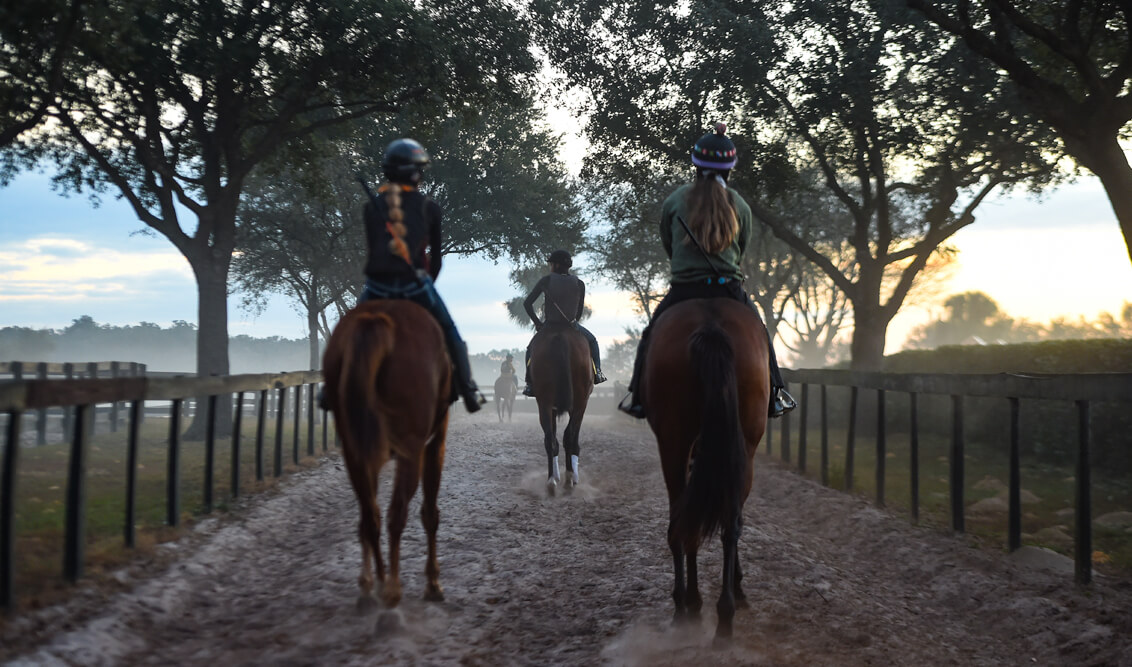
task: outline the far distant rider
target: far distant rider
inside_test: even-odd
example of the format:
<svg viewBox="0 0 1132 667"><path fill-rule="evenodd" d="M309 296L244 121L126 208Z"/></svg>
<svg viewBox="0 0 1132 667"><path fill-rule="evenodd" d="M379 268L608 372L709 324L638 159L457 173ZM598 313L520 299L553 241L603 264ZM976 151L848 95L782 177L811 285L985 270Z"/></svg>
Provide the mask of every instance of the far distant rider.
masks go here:
<svg viewBox="0 0 1132 667"><path fill-rule="evenodd" d="M577 323L584 311L585 285L577 276L569 274L569 269L572 265L572 257L566 250L558 249L549 254L548 261L551 273L541 278L532 291L523 302L524 309L539 332L545 324L569 324L583 334L588 343L594 368L594 383L599 384L608 380L601 371L599 346L593 334ZM527 396L533 396L529 374L529 364L530 348L528 344L525 362L525 387L522 393ZM540 321L534 310L534 303L540 295L544 296L543 312L544 320Z"/></svg>

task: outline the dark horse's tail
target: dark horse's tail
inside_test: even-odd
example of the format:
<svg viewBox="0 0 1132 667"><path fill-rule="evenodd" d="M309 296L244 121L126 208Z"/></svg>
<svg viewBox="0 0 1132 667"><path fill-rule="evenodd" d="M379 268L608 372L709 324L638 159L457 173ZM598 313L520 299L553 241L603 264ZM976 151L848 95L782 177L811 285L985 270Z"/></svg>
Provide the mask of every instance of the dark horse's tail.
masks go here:
<svg viewBox="0 0 1132 667"><path fill-rule="evenodd" d="M556 335L551 342L553 349L553 362L556 367L556 374L559 380L556 384L554 406L559 412L570 412L573 407L573 398L571 352L568 338L561 333Z"/></svg>
<svg viewBox="0 0 1132 667"><path fill-rule="evenodd" d="M686 488L679 500L674 518L674 528L678 536L698 542L710 536L722 527L731 526L741 510L747 461L738 408L738 392L733 349L726 333L716 324L708 323L696 330L690 339L689 348L692 363L698 371L702 401L700 438L693 450L694 459Z"/></svg>
<svg viewBox="0 0 1132 667"><path fill-rule="evenodd" d="M357 453L367 459L373 447L379 447L385 440L377 401L376 384L378 372L394 346L394 321L386 313L356 312L352 326L343 345L341 365L336 391L341 404L345 409L348 426L356 438L356 447L361 451Z"/></svg>

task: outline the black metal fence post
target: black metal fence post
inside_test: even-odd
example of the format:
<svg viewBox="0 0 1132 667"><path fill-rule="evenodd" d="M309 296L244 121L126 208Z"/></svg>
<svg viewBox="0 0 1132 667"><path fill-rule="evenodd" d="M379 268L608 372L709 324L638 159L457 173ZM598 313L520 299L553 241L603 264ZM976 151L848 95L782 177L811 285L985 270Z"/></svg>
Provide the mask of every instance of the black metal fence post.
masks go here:
<svg viewBox="0 0 1132 667"><path fill-rule="evenodd" d="M808 384L804 383L801 386L801 406L799 432L798 457L798 469L800 473L805 474L807 461L807 439L808 405Z"/></svg>
<svg viewBox="0 0 1132 667"><path fill-rule="evenodd" d="M918 412L918 394L910 393L910 497L910 505L911 519L913 523L918 523L919 517L920 484L919 475L920 466L919 461Z"/></svg>
<svg viewBox="0 0 1132 667"><path fill-rule="evenodd" d="M314 457L315 451L315 397L317 385L314 383L308 384L307 395L307 455Z"/></svg>
<svg viewBox="0 0 1132 667"><path fill-rule="evenodd" d="M294 465L298 465L300 460L300 442L302 406L302 402L303 384L295 385L293 424L293 441L292 456Z"/></svg>
<svg viewBox="0 0 1132 667"><path fill-rule="evenodd" d="M949 477L951 502L952 528L957 532L965 532L965 503L964 498L965 476L965 460L963 409L963 397L959 395L952 395L953 410L952 441L950 452L950 473Z"/></svg>
<svg viewBox="0 0 1132 667"><path fill-rule="evenodd" d="M16 470L18 462L20 431L22 412L17 410L8 412L5 447L2 465L0 469L0 511L0 608L11 610L14 606L14 556L15 492Z"/></svg>
<svg viewBox="0 0 1132 667"><path fill-rule="evenodd" d="M856 422L856 418L858 399L858 386L852 386L851 389L847 443L846 459L844 475L844 482L845 490L852 492L854 484L854 457Z"/></svg>
<svg viewBox="0 0 1132 667"><path fill-rule="evenodd" d="M117 433L119 422L119 401L112 401L110 409L110 431ZM116 361L112 361L110 365L110 376L114 379L118 378L120 374L120 362Z"/></svg>
<svg viewBox="0 0 1132 667"><path fill-rule="evenodd" d="M1008 548L1012 553L1021 547L1021 504L1020 493L1021 489L1020 474L1020 403L1018 398L1012 397L1009 399L1010 409L1010 440L1009 463L1008 518Z"/></svg>
<svg viewBox="0 0 1132 667"><path fill-rule="evenodd" d="M880 507L885 507L885 482L887 449L886 444L886 422L885 405L886 391L877 389L877 417L875 482L876 486L876 502Z"/></svg>
<svg viewBox="0 0 1132 667"><path fill-rule="evenodd" d="M91 404L84 404L77 407L74 433L68 465L68 475L66 493L63 577L72 584L81 576L83 568L85 539L85 511L86 463L90 437L93 426L95 405Z"/></svg>
<svg viewBox="0 0 1132 667"><path fill-rule="evenodd" d="M47 428L48 410L44 408L36 410L36 442L37 446L42 446L47 444L47 439L46 434ZM40 362L36 364L36 378L40 380L46 380L48 376L47 362Z"/></svg>
<svg viewBox="0 0 1132 667"><path fill-rule="evenodd" d="M180 502L179 490L180 450L180 430L182 406L183 399L173 399L171 407L169 438L167 460L167 496L166 521L169 526L179 526Z"/></svg>
<svg viewBox="0 0 1132 667"><path fill-rule="evenodd" d="M828 421L827 386L823 383L820 387L821 413L821 433L820 456L820 475L821 483L825 486L829 486L829 454Z"/></svg>
<svg viewBox="0 0 1132 667"><path fill-rule="evenodd" d="M244 392L237 392L232 437L230 464L230 479L231 497L234 499L239 496L240 478L240 447L243 405Z"/></svg>
<svg viewBox="0 0 1132 667"><path fill-rule="evenodd" d="M1078 415L1078 449L1076 483L1075 544L1075 579L1078 584L1087 585L1092 581L1092 524L1090 445L1089 401L1079 400L1076 403Z"/></svg>
<svg viewBox="0 0 1132 667"><path fill-rule="evenodd" d="M127 448L127 472L124 538L127 547L133 548L136 543L136 499L138 452L139 444L140 416L144 410L144 400L133 400L130 407Z"/></svg>
<svg viewBox="0 0 1132 667"><path fill-rule="evenodd" d="M67 406L63 408L62 429L63 437L66 438L66 434L71 433L73 428L73 417L75 409L74 406ZM65 380L70 380L74 378L74 364L70 362L63 363L63 372Z"/></svg>
<svg viewBox="0 0 1132 667"><path fill-rule="evenodd" d="M285 417L286 395L287 387L279 387L276 405L276 422L273 472L275 477L281 476L283 467L283 430Z"/></svg>
<svg viewBox="0 0 1132 667"><path fill-rule="evenodd" d="M268 397L269 393L268 390L261 390L258 395L257 414L257 426L255 446L255 463L256 481L264 481L264 436Z"/></svg>
<svg viewBox="0 0 1132 667"><path fill-rule="evenodd" d="M215 428L217 395L212 394L207 397L206 412L206 431L205 452L203 500L205 512L210 513L213 508L213 498L215 455Z"/></svg>

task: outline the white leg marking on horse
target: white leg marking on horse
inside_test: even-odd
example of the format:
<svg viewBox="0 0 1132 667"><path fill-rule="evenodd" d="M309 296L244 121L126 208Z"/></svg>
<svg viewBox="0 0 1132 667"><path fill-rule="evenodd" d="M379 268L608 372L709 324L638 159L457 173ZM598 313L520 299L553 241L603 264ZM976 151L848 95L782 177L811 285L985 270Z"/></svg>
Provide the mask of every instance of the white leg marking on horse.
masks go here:
<svg viewBox="0 0 1132 667"><path fill-rule="evenodd" d="M556 481L561 479L560 473L559 462L559 457L554 455L552 462L552 471L553 469L552 479Z"/></svg>
<svg viewBox="0 0 1132 667"><path fill-rule="evenodd" d="M575 485L577 485L579 478L579 459L578 455L571 455L572 476L572 480Z"/></svg>

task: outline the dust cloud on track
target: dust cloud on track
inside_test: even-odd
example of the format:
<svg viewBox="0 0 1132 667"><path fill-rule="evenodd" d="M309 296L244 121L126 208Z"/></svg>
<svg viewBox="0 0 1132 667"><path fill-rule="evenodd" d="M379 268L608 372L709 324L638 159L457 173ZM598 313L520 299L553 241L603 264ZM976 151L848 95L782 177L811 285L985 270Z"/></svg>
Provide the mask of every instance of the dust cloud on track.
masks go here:
<svg viewBox="0 0 1132 667"><path fill-rule="evenodd" d="M425 542L418 518L419 492L403 540L402 576L405 596L399 608L364 617L355 611L361 551L356 539L357 508L339 458L333 456L284 482L277 491L244 500L231 515L202 521L190 537L162 548L173 552L172 565L126 567L113 591L84 583L68 603L11 617L0 632L0 661L15 665L515 665L574 664L685 665L696 662L756 665L1132 665L1132 584L1101 579L1083 591L1067 575L1015 564L1004 555L971 548L963 539L909 525L860 499L823 488L758 456L755 489L746 506L740 552L751 609L739 610L730 646L712 644L720 562L718 540L706 544L701 554L702 624L673 628L671 558L665 542L667 503L651 431L621 416L588 416L582 428L581 486L571 494L546 498L541 433L533 414L516 414L514 423L498 423L492 409L471 416L454 408L440 498L439 555L445 602L423 602ZM391 465L382 473L382 508L390 487Z"/></svg>

